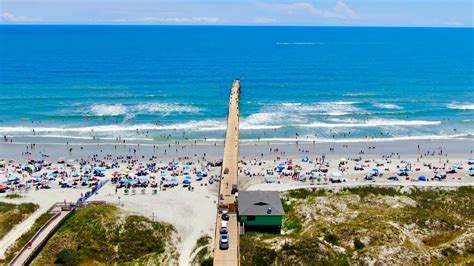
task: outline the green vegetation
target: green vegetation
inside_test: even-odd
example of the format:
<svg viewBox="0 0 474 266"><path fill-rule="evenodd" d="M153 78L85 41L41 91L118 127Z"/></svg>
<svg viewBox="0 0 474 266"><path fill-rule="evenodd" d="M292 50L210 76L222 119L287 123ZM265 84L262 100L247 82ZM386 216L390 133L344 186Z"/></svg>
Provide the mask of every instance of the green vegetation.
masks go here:
<svg viewBox="0 0 474 266"><path fill-rule="evenodd" d="M5 196L5 198L10 199L18 199L23 197L22 195L16 194L9 194Z"/></svg>
<svg viewBox="0 0 474 266"><path fill-rule="evenodd" d="M212 251L211 242L212 238L210 236L206 235L205 236L201 236L197 241L196 245L192 252L194 255L193 261L192 261L194 265L212 265L212 261L211 252Z"/></svg>
<svg viewBox="0 0 474 266"><path fill-rule="evenodd" d="M78 210L70 216L47 243L33 263L35 265L63 264L67 265L90 264L161 264L171 259L173 250L171 243L172 226L152 221L146 217L134 215L122 215L117 207L109 205L97 205Z"/></svg>
<svg viewBox="0 0 474 266"><path fill-rule="evenodd" d="M0 240L16 225L25 219L35 211L38 209L38 205L32 203L12 204L8 203L0 202Z"/></svg>
<svg viewBox="0 0 474 266"><path fill-rule="evenodd" d="M241 238L241 265L334 265L367 264L366 258L372 258L381 264L448 264L470 262L474 261L474 187L463 187L456 190L424 189L398 190L398 189L367 186L368 187L346 188L335 192L313 189L288 191L283 196L283 205L286 213L281 235L273 235L257 233L249 233Z"/></svg>
<svg viewBox="0 0 474 266"><path fill-rule="evenodd" d="M41 216L37 218L32 227L18 239L17 240L14 245L11 246L7 251L5 255L5 260L2 262L6 262L11 261L15 255L15 253L19 251L22 247L28 243L28 242L36 233L53 215L53 214L46 212L41 215Z"/></svg>

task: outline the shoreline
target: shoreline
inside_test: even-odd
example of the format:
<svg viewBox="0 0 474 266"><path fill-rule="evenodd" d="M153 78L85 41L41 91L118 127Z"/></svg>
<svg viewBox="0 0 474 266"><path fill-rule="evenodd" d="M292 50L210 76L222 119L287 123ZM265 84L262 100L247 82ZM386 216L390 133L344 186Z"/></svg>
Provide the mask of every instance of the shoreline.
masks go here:
<svg viewBox="0 0 474 266"><path fill-rule="evenodd" d="M287 141L281 142L259 141L244 141L239 143L241 160L247 157L264 158L275 156L275 148L279 151L282 158L298 156L319 156L336 157L370 155L388 155L392 154L409 155L417 155L428 151L437 153L441 151L446 155L467 159L474 156L474 139L412 139L410 140L400 140L374 141L370 140L355 142L337 142ZM38 158L44 154L52 158L63 157L67 159L73 159L86 158L92 154L105 154L126 156L131 155L146 157L154 156L162 160L174 159L196 155L205 156L212 160L221 159L223 152L223 141L207 141L164 143L155 143L151 142L143 143L71 143L67 141L63 143L37 143L35 139L31 139L31 142L0 142L0 158L18 160L25 159L29 157Z"/></svg>

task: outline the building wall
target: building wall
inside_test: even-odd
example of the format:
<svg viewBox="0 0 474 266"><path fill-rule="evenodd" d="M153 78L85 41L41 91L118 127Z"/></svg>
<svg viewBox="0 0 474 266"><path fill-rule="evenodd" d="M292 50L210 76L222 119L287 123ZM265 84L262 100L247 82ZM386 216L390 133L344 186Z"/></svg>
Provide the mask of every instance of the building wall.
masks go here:
<svg viewBox="0 0 474 266"><path fill-rule="evenodd" d="M255 220L253 221L248 219L248 216L240 216L240 222L245 224L247 226L281 226L282 224L282 216L255 216Z"/></svg>

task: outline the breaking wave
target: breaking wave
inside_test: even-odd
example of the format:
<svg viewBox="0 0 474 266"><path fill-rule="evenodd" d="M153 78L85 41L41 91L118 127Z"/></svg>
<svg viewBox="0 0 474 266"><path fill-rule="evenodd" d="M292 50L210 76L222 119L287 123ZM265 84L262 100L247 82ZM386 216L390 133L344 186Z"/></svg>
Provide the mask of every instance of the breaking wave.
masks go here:
<svg viewBox="0 0 474 266"><path fill-rule="evenodd" d="M95 104L91 106L85 113L86 116L122 116L124 115L129 116L133 116L137 114L161 114L165 116L174 113L197 113L201 111L201 109L193 106L186 105L182 105L171 103L144 103L131 106L126 106L122 104Z"/></svg>
<svg viewBox="0 0 474 266"><path fill-rule="evenodd" d="M395 104L385 103L377 103L379 104L374 104L375 107L385 109L391 109L400 110L404 108L400 106Z"/></svg>
<svg viewBox="0 0 474 266"><path fill-rule="evenodd" d="M474 110L474 104L463 104L455 103L452 103L447 105L447 106L449 109L466 110Z"/></svg>

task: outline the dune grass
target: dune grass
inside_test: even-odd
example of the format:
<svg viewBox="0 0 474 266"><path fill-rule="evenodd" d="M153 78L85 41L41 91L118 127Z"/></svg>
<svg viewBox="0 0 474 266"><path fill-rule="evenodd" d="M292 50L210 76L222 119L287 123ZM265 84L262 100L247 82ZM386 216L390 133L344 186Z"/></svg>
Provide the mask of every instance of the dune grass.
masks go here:
<svg viewBox="0 0 474 266"><path fill-rule="evenodd" d="M338 191L308 189L294 190L283 194L283 203L285 214L282 235L272 235L260 233L248 233L241 238L241 265L342 265L366 263L365 258L372 257L385 264L395 263L410 264L449 264L470 261L474 259L472 223L474 225L474 187L463 187L456 190L420 189L413 189L407 193L393 188L371 187L346 188ZM386 250L400 250L394 257L383 255Z"/></svg>
<svg viewBox="0 0 474 266"><path fill-rule="evenodd" d="M101 205L99 206L91 206L78 210L70 216L47 243L36 259L33 261L33 265L64 264L68 265L89 264L117 264L142 263L146 264L150 261L154 264L159 262L163 253L171 243L171 234L174 229L171 225L159 223L142 216L122 214L117 207L110 205Z"/></svg>
<svg viewBox="0 0 474 266"><path fill-rule="evenodd" d="M36 233L53 215L53 214L46 212L36 219L34 224L33 225L28 231L18 238L14 245L10 247L7 251L5 255L5 258L3 262L7 262L12 260L15 255L15 253L19 251L22 247L28 243L28 242Z"/></svg>
<svg viewBox="0 0 474 266"><path fill-rule="evenodd" d="M0 202L0 239L2 239L14 226L18 224L25 219L35 211L37 210L39 206L33 203L12 204L3 202Z"/></svg>

